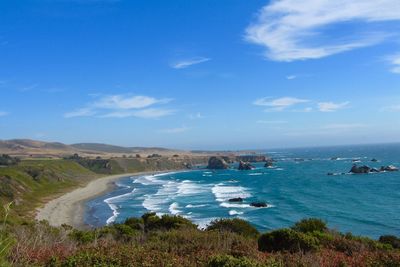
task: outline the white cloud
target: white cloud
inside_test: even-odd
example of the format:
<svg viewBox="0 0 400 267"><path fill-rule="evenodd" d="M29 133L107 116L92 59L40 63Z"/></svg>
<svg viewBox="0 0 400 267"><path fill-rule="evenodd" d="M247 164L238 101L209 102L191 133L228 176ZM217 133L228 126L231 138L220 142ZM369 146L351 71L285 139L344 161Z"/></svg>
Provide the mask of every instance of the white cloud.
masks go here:
<svg viewBox="0 0 400 267"><path fill-rule="evenodd" d="M195 114L191 114L187 117L189 117L189 119L193 120L206 118L199 112Z"/></svg>
<svg viewBox="0 0 400 267"><path fill-rule="evenodd" d="M297 76L295 75L290 75L286 76L286 79L288 80L292 80L297 78Z"/></svg>
<svg viewBox="0 0 400 267"><path fill-rule="evenodd" d="M281 111L287 108L297 104L309 102L309 100L296 98L292 97L284 97L271 100L268 96L264 98L260 98L253 102L254 105L271 107L272 108L265 110L268 111Z"/></svg>
<svg viewBox="0 0 400 267"><path fill-rule="evenodd" d="M322 112L333 112L346 107L349 105L349 102L338 103L328 102L322 102L318 103L318 109Z"/></svg>
<svg viewBox="0 0 400 267"><path fill-rule="evenodd" d="M400 53L397 54L393 55L392 55L386 58L388 62L392 65L391 72L398 74L400 74Z"/></svg>
<svg viewBox="0 0 400 267"><path fill-rule="evenodd" d="M168 129L164 129L159 132L165 133L172 134L182 133L187 131L190 129L187 127L183 126L181 127Z"/></svg>
<svg viewBox="0 0 400 267"><path fill-rule="evenodd" d="M382 42L393 34L385 32L377 32L372 29L374 22L383 22L400 20L400 1L396 0L305 0L301 1L295 0L274 0L259 11L256 21L246 29L245 37L247 41L263 46L267 49L266 56L272 60L281 61L290 61L320 58L358 48L371 46ZM348 27L346 31L336 31L334 35L330 36L328 31L339 24L353 22L364 25L363 30L355 30L361 27Z"/></svg>
<svg viewBox="0 0 400 267"><path fill-rule="evenodd" d="M86 105L86 106L64 114L64 118L91 116L95 116L103 118L124 118L128 117L151 118L157 118L173 114L175 111L170 109L156 108L151 107L157 104L165 104L171 101L171 99L157 99L152 97L144 96L109 95L111 96L104 96L93 102Z"/></svg>
<svg viewBox="0 0 400 267"><path fill-rule="evenodd" d="M180 61L175 63L171 65L172 68L179 69L187 68L187 67L198 64L206 62L211 60L210 58L200 57L195 57L197 58L193 58Z"/></svg>
<svg viewBox="0 0 400 267"><path fill-rule="evenodd" d="M0 117L7 116L9 113L8 112L0 111Z"/></svg>
<svg viewBox="0 0 400 267"><path fill-rule="evenodd" d="M91 108L85 107L87 108L82 108L69 112L65 113L64 116L66 118L81 117L85 117L92 116L96 114L96 112Z"/></svg>
<svg viewBox="0 0 400 267"><path fill-rule="evenodd" d="M153 105L157 103L168 103L172 99L156 99L152 97L144 96L134 96L114 95L106 96L92 104L93 107L107 109L136 109L145 108L149 106Z"/></svg>

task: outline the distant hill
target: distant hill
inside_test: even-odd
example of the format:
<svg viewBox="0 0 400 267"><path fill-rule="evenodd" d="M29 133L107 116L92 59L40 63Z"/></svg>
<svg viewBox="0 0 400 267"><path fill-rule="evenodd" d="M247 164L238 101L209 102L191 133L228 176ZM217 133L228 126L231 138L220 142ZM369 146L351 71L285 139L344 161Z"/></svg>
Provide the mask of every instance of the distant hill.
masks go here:
<svg viewBox="0 0 400 267"><path fill-rule="evenodd" d="M81 143L68 145L58 142L48 142L25 139L14 139L10 140L0 140L0 154L8 154L16 156L43 157L61 157L77 153L83 156L90 156L92 157L97 156L108 157L117 156L120 154L151 154L155 153L160 154L170 154L174 153L181 154L186 154L190 152L176 150L157 147L125 147L99 143Z"/></svg>
<svg viewBox="0 0 400 267"><path fill-rule="evenodd" d="M174 151L169 149L157 147L124 147L118 146L99 143L80 143L76 144L72 144L71 146L77 149L82 150L86 150L102 152L113 153L134 153L150 151Z"/></svg>

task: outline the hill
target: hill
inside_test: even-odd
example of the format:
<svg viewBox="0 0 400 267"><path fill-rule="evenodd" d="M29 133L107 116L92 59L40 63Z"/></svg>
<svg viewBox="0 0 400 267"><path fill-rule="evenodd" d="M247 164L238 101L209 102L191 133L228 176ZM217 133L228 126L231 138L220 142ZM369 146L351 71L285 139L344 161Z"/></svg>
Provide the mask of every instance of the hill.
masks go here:
<svg viewBox="0 0 400 267"><path fill-rule="evenodd" d="M99 156L107 158L123 156L124 154L127 156L134 156L137 154L141 154L141 156L145 156L153 154L167 155L180 154L190 155L194 153L158 147L125 147L99 143L81 143L69 145L58 142L48 142L25 139L13 139L11 140L0 140L0 154L8 154L12 156L38 158L42 157L51 158L61 158L65 156L71 155L76 153L82 156L95 158Z"/></svg>

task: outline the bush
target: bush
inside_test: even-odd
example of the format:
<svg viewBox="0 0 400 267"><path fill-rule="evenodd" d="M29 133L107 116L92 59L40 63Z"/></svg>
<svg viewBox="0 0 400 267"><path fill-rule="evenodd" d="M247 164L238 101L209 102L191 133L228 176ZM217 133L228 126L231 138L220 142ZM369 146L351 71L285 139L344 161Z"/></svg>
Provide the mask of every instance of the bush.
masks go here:
<svg viewBox="0 0 400 267"><path fill-rule="evenodd" d="M318 249L319 245L319 241L314 237L310 235L295 231L291 229L282 229L263 234L258 240L258 248L260 251L267 252L285 251L292 252L305 252L314 250Z"/></svg>
<svg viewBox="0 0 400 267"><path fill-rule="evenodd" d="M386 244L388 244L392 246L392 247L397 249L400 248L400 238L397 237L392 235L384 235L379 238L379 242Z"/></svg>
<svg viewBox="0 0 400 267"><path fill-rule="evenodd" d="M73 230L69 235L72 239L82 244L84 244L92 242L96 239L97 236L95 231L87 231Z"/></svg>
<svg viewBox="0 0 400 267"><path fill-rule="evenodd" d="M208 263L207 267L260 267L263 266L259 264L244 257L242 258L236 258L232 256L228 255L219 255L212 257Z"/></svg>
<svg viewBox="0 0 400 267"><path fill-rule="evenodd" d="M232 219L221 219L213 221L209 225L206 230L209 231L217 230L218 231L224 231L236 233L243 236L251 238L256 238L260 235L259 234L258 230L245 220L244 220L236 218Z"/></svg>
<svg viewBox="0 0 400 267"><path fill-rule="evenodd" d="M144 230L144 224L143 219L139 218L135 218L133 217L125 220L124 224L135 230L142 231Z"/></svg>
<svg viewBox="0 0 400 267"><path fill-rule="evenodd" d="M144 229L147 233L148 231L161 230L168 230L181 228L186 227L191 228L195 228L198 226L194 224L189 220L180 216L163 215L160 219L155 213L147 213L142 216L142 219L144 223Z"/></svg>
<svg viewBox="0 0 400 267"><path fill-rule="evenodd" d="M308 233L316 231L319 232L324 232L328 230L327 226L325 222L319 219L314 218L310 218L308 219L304 219L298 222L292 227L291 228L296 231L304 233Z"/></svg>

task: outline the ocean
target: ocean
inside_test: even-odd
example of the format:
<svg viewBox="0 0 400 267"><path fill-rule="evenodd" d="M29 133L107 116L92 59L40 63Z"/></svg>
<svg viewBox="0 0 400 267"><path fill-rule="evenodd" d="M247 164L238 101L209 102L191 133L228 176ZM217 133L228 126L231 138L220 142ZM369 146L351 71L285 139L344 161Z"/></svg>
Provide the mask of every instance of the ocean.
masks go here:
<svg viewBox="0 0 400 267"><path fill-rule="evenodd" d="M114 191L86 202L85 223L96 227L115 222L122 222L129 217L138 217L151 210L159 215L166 214L180 215L189 219L203 228L211 221L220 218L241 218L247 220L262 232L284 227L288 227L303 218L316 217L325 220L330 228L345 232L377 238L381 235L390 234L400 236L400 172L390 172L367 174L348 174L356 159L356 164L377 167L389 165L400 167L400 144L387 144L383 145L346 146L315 148L287 149L259 152L277 159L273 168L265 168L263 163L252 164L257 168L250 171L239 171L236 164L232 164L232 169L212 171L201 167L194 170L121 178ZM265 201L269 205L264 208L256 208L249 205L253 201ZM242 203L233 203L228 200L239 196L245 199ZM375 158L379 162L371 162ZM326 175L332 172L336 175Z"/></svg>

